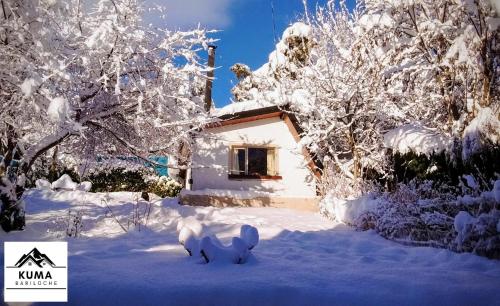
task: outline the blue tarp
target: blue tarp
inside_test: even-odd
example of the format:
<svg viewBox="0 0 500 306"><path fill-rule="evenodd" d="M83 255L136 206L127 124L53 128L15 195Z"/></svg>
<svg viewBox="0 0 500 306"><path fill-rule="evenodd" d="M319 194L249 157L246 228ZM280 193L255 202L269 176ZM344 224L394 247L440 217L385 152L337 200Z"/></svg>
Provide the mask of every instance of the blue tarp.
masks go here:
<svg viewBox="0 0 500 306"><path fill-rule="evenodd" d="M168 176L168 167L167 169L168 161L168 157L164 156L150 156L149 159L157 163L166 166L154 165L152 166L157 174L161 176Z"/></svg>

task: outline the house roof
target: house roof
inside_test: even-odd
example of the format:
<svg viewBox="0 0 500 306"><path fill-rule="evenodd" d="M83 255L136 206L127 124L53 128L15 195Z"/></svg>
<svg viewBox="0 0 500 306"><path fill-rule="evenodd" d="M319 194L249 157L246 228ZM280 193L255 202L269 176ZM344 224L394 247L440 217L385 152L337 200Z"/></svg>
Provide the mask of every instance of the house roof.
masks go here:
<svg viewBox="0 0 500 306"><path fill-rule="evenodd" d="M243 108L243 110L234 112L215 112L215 114L221 121L207 125L208 128L235 124L269 118L280 116L281 117L286 114L292 123L296 131L299 136L303 133L303 129L301 128L295 115L291 112L288 103L283 105L278 105L266 106L259 108L253 108L247 109ZM240 102L242 104L248 102Z"/></svg>
<svg viewBox="0 0 500 306"><path fill-rule="evenodd" d="M304 131L300 126L296 117L290 110L289 104L277 105L267 105L257 104L253 101L248 102L232 103L235 104L253 103L250 105L245 105L242 107L231 108L232 112L225 108L215 112L215 114L221 121L208 124L205 128L213 128L230 125L276 117L280 117L285 122L296 142L299 142ZM316 176L321 176L320 170L324 168L322 164L314 155L313 156L307 148L303 148L302 152L308 161L308 165ZM257 106L262 105L261 108Z"/></svg>

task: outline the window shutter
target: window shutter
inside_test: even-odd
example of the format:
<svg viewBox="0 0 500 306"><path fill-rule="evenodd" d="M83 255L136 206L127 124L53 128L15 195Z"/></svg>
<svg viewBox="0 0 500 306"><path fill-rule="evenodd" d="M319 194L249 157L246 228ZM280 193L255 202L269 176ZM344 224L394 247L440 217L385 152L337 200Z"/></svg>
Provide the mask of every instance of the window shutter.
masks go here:
<svg viewBox="0 0 500 306"><path fill-rule="evenodd" d="M267 174L270 175L277 175L276 160L276 149L272 148L267 150Z"/></svg>
<svg viewBox="0 0 500 306"><path fill-rule="evenodd" d="M238 150L233 148L232 150L231 163L231 173L236 174L240 174L238 173L239 167Z"/></svg>

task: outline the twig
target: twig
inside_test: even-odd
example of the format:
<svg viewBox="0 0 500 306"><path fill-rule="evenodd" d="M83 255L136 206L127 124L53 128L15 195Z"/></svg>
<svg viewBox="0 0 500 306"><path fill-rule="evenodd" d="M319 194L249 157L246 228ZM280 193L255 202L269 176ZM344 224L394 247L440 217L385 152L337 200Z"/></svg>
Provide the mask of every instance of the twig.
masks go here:
<svg viewBox="0 0 500 306"><path fill-rule="evenodd" d="M124 231L125 233L129 232L127 230L120 222L113 213L113 212L107 202L106 199L101 199L101 205L103 202L108 209L111 215Z"/></svg>

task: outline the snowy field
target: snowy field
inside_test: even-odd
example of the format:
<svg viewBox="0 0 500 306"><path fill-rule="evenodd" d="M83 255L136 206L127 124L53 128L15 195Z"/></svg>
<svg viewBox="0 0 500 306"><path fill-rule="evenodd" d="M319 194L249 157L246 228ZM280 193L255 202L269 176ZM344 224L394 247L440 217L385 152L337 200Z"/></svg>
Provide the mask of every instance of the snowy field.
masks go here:
<svg viewBox="0 0 500 306"><path fill-rule="evenodd" d="M154 199L149 219L142 218L140 230L132 224L134 213L141 215L148 209L144 202L134 210L137 194L127 193L96 194L77 191L72 192L41 190L31 190L26 198L27 228L24 232L0 233L2 241L56 240L67 239L69 243L69 303L76 305L500 305L500 261L490 260L469 254L459 254L440 249L408 247L385 240L373 232L358 232L315 214L275 208L199 208L176 205L176 200ZM199 220L205 233L215 234L227 244L233 236L238 236L241 224L251 224L259 229L261 239L247 263L242 265L216 262L205 264L189 256L178 242L176 227L179 220ZM75 213L79 211L83 217L81 236L77 238L65 238L69 209ZM3 243L1 249L3 261Z"/></svg>

